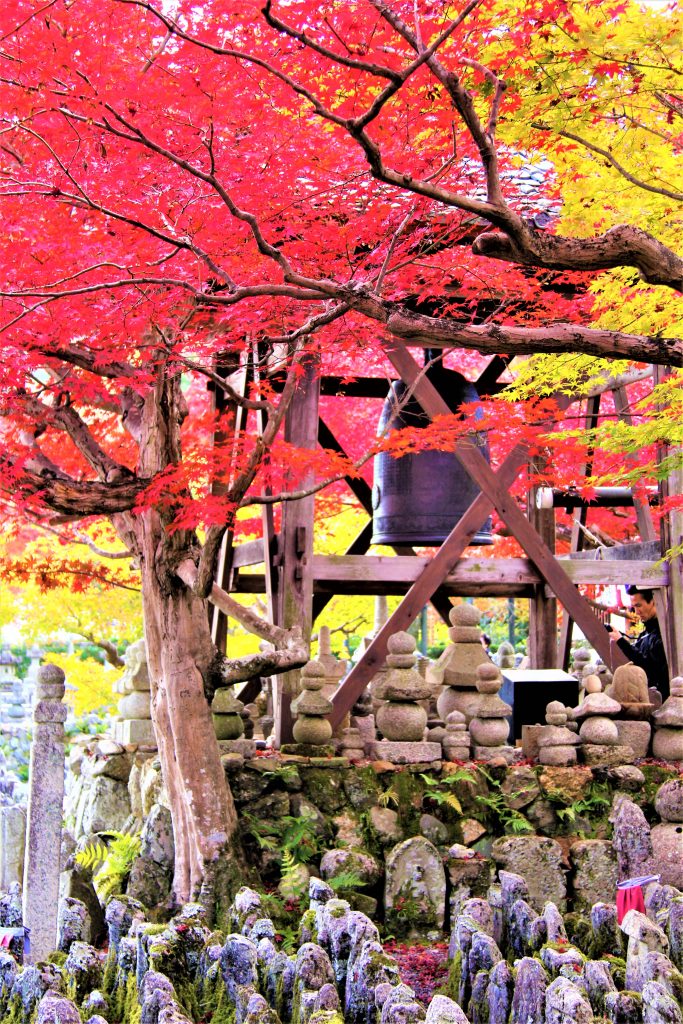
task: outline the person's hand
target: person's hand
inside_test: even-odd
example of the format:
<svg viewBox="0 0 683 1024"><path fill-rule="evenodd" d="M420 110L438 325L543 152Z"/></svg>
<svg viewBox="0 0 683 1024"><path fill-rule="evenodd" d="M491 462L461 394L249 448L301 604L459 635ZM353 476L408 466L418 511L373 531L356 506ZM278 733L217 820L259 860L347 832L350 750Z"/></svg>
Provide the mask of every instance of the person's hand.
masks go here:
<svg viewBox="0 0 683 1024"><path fill-rule="evenodd" d="M608 634L611 640L617 642L621 637L621 633L614 629L609 629Z"/></svg>

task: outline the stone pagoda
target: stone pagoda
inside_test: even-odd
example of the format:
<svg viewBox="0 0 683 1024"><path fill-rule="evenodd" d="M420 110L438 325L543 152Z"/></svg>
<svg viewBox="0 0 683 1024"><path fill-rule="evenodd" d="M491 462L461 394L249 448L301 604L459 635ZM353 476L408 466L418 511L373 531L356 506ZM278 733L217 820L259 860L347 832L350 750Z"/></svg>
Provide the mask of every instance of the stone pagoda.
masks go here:
<svg viewBox="0 0 683 1024"><path fill-rule="evenodd" d="M451 626L449 633L450 643L440 660L443 670L443 679L444 687L437 700L437 709L441 720L445 722L451 711L458 710L464 713L468 721L472 718L479 701L477 690L477 667L483 664L488 665L492 664L481 643L480 613L474 605L464 603L453 607L449 615Z"/></svg>
<svg viewBox="0 0 683 1024"><path fill-rule="evenodd" d="M121 744L137 744L145 747L156 748L157 744L151 717L151 684L149 678L145 642L143 638L129 645L123 656L125 667L123 674L114 684L113 688L115 693L123 694L118 704L118 718L114 723L114 739Z"/></svg>
<svg viewBox="0 0 683 1024"><path fill-rule="evenodd" d="M502 684L502 680L498 667L489 662L479 663L476 672L477 677L476 686L478 695L474 714L469 723L469 729L473 744L474 760L489 762L503 758L509 765L517 754L513 746L508 745L510 726L508 718L512 713L512 708L499 697L498 692Z"/></svg>
<svg viewBox="0 0 683 1024"><path fill-rule="evenodd" d="M388 670L381 689L383 701L376 714L377 727L384 739L374 742L372 754L376 759L398 764L427 763L441 760L442 752L440 743L428 742L423 739L427 721L427 712L419 702L428 700L432 688L415 668L416 656L416 643L414 637L406 632L399 632L389 638L387 660Z"/></svg>

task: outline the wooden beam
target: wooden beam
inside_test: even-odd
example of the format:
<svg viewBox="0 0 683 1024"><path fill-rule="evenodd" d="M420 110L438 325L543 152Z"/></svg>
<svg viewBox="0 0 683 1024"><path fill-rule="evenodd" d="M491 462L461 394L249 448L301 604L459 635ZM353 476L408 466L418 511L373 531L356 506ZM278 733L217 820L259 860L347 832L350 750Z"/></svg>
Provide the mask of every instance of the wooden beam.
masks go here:
<svg viewBox="0 0 683 1024"><path fill-rule="evenodd" d="M563 608L562 621L558 649L558 665L561 669L568 670L570 661L573 626L573 621L567 611ZM575 510L572 522L572 527L570 543L570 552L575 553L583 549L585 537L584 528L587 522L588 510L585 506ZM584 430L594 430L598 422L601 397L599 393L588 397L584 425ZM586 461L581 468L581 475L585 477L592 471L593 457L593 451L592 446L588 451Z"/></svg>
<svg viewBox="0 0 683 1024"><path fill-rule="evenodd" d="M411 586L418 578L432 559L424 556L386 556L314 555L312 561L314 579L319 583L323 581L330 584L368 582L375 580ZM588 583L622 584L628 582L643 581L643 585L655 588L667 586L669 576L668 567L653 561L623 562L616 561L574 560L558 558L559 562L573 583ZM529 558L483 558L461 557L444 579L444 585L450 587L476 580L489 583L501 582L516 585L538 585L544 580Z"/></svg>
<svg viewBox="0 0 683 1024"><path fill-rule="evenodd" d="M477 393L481 396L488 395L500 391L502 386L497 384L501 375L507 368L510 361L509 357L502 355L497 355L492 358L474 383Z"/></svg>
<svg viewBox="0 0 683 1024"><path fill-rule="evenodd" d="M361 477L355 478L348 475L345 479L347 485L367 512L372 516L372 487ZM320 446L346 456L346 452L324 420L320 416L318 424L318 439Z"/></svg>
<svg viewBox="0 0 683 1024"><path fill-rule="evenodd" d="M499 475L495 474L477 447L460 440L455 448L455 453L462 465L484 493L537 568L554 593L577 623L586 637L607 664L612 666L626 662L628 658L615 646L610 644L609 638L600 621L578 591L547 546L521 510ZM415 397L430 416L446 415L451 411L408 351L392 338L385 343L385 351L404 381L412 390Z"/></svg>
<svg viewBox="0 0 683 1024"><path fill-rule="evenodd" d="M234 570L244 566L257 565L265 562L264 539L257 539L234 547L233 551L232 564Z"/></svg>
<svg viewBox="0 0 683 1024"><path fill-rule="evenodd" d="M419 556L395 556L347 555L331 556L313 555L312 564L314 596L328 599L337 594L372 595L404 595L418 579L431 559ZM542 578L531 560L522 558L486 559L461 558L444 579L440 589L448 599L458 596L498 596L531 597L535 586L542 584ZM616 585L633 583L644 588L661 588L669 585L670 573L667 565L652 561L577 561L559 558L559 563L574 584L591 584ZM234 593L265 594L266 581L263 574L238 572L233 576Z"/></svg>

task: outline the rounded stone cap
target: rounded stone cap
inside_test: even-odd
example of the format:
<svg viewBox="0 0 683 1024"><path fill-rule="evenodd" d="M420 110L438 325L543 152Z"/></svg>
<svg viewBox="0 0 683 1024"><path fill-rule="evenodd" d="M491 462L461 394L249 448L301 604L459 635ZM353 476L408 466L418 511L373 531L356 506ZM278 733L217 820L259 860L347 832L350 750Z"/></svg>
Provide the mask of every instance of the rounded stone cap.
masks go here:
<svg viewBox="0 0 683 1024"><path fill-rule="evenodd" d="M586 693L590 694L602 692L602 684L600 679L597 675L592 673L584 677L583 683Z"/></svg>
<svg viewBox="0 0 683 1024"><path fill-rule="evenodd" d="M662 820L670 822L683 822L683 779L674 779L663 784L658 790L655 797L655 809Z"/></svg>
<svg viewBox="0 0 683 1024"><path fill-rule="evenodd" d="M412 653L416 648L416 642L414 637L409 633L405 631L399 631L388 638L387 647L390 654L396 654L400 655Z"/></svg>
<svg viewBox="0 0 683 1024"><path fill-rule="evenodd" d="M460 604L452 608L449 614L449 619L452 626L472 626L479 625L481 620L481 613L474 605L468 604Z"/></svg>
<svg viewBox="0 0 683 1024"><path fill-rule="evenodd" d="M683 696L683 677L677 676L671 680L670 685L670 692L672 696Z"/></svg>
<svg viewBox="0 0 683 1024"><path fill-rule="evenodd" d="M36 692L38 699L62 699L65 692L65 672L59 667L52 664L45 664L39 668L37 675L36 686Z"/></svg>
<svg viewBox="0 0 683 1024"><path fill-rule="evenodd" d="M303 666L301 674L301 687L306 690L313 691L319 690L323 687L326 674L325 669L321 662L316 660L312 660Z"/></svg>
<svg viewBox="0 0 683 1024"><path fill-rule="evenodd" d="M598 693L589 693L583 702L578 708L574 709L574 718L599 715L608 716L619 714L621 710L621 705L616 701L611 698L604 692Z"/></svg>
<svg viewBox="0 0 683 1024"><path fill-rule="evenodd" d="M390 636L387 643L388 652L386 660L387 665L394 668L412 668L416 660L415 651L417 646L415 638L409 633L405 631L400 631Z"/></svg>

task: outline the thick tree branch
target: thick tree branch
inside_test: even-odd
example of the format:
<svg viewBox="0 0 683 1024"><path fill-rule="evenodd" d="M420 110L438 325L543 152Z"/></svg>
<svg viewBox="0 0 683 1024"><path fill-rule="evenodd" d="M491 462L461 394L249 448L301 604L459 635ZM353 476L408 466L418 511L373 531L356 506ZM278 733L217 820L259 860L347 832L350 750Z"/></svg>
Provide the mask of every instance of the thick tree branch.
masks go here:
<svg viewBox="0 0 683 1024"><path fill-rule="evenodd" d="M150 480L134 479L129 481L108 483L97 481L77 481L65 476L53 478L49 471L43 473L32 471L25 464L22 468L19 486L24 496L40 496L41 503L53 511L61 514L83 518L93 515L108 515L129 511L135 506Z"/></svg>
<svg viewBox="0 0 683 1024"><path fill-rule="evenodd" d="M230 685L248 680L260 676L264 677L290 671L301 667L306 664L309 659L308 647L300 640L292 643L290 647L279 650L266 650L253 655L243 656L238 659L223 659L218 671L224 685Z"/></svg>
<svg viewBox="0 0 683 1024"><path fill-rule="evenodd" d="M214 584L209 595L209 600L227 616L237 621L249 632L272 644L279 649L284 649L302 642L298 627L291 630L287 630L267 622L255 614L248 608L240 604L221 588ZM176 575L190 588L195 590L197 577L197 565L190 559L186 559L177 566Z"/></svg>
<svg viewBox="0 0 683 1024"><path fill-rule="evenodd" d="M683 292L683 260L649 233L633 225L614 226L602 235L591 238L569 238L552 235L536 229L526 221L522 230L514 235L495 232L486 232L478 236L473 245L475 254L529 266L560 270L588 271L630 266L637 268L643 280L650 284L663 285Z"/></svg>

